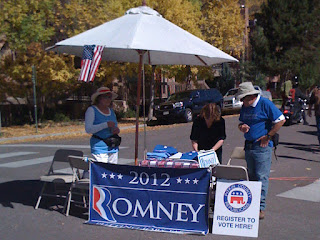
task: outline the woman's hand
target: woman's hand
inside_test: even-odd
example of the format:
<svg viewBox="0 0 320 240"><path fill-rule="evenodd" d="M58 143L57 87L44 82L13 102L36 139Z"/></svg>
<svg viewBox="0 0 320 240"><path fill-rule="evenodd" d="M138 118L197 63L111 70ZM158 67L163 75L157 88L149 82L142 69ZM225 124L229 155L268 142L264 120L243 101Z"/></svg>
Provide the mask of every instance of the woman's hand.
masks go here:
<svg viewBox="0 0 320 240"><path fill-rule="evenodd" d="M115 128L116 127L115 122L111 121L108 121L108 127L111 128Z"/></svg>
<svg viewBox="0 0 320 240"><path fill-rule="evenodd" d="M191 140L192 147L194 151L198 151L198 143L195 141Z"/></svg>
<svg viewBox="0 0 320 240"><path fill-rule="evenodd" d="M114 127L112 131L112 134L119 134L120 133L120 129L118 127Z"/></svg>

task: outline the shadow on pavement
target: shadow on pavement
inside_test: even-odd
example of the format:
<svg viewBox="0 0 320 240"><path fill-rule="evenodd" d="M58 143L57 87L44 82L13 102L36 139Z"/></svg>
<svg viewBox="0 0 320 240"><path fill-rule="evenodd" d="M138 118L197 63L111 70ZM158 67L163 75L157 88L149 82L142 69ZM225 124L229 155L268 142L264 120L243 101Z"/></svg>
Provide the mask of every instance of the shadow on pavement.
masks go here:
<svg viewBox="0 0 320 240"><path fill-rule="evenodd" d="M39 195L41 189L42 183L38 180L16 180L14 181L2 183L0 185L0 204L5 207L7 207L14 208L13 203L20 203L24 205L30 206L34 206Z"/></svg>
<svg viewBox="0 0 320 240"><path fill-rule="evenodd" d="M40 180L16 180L15 181L5 182L0 184L0 204L4 207L10 208L14 209L14 204L17 203L32 207L34 208L43 184ZM64 199L51 197L43 197L40 204L39 208L44 209L51 211L55 211L59 212L63 214ZM88 210L82 207L77 206L72 204L70 211L70 215L81 218L88 219Z"/></svg>
<svg viewBox="0 0 320 240"><path fill-rule="evenodd" d="M317 136L317 131L299 131L297 132L309 135Z"/></svg>
<svg viewBox="0 0 320 240"><path fill-rule="evenodd" d="M307 144L293 143L285 142L281 142L278 144L283 145L287 148L292 149L308 152L318 154L320 153L320 149L317 144ZM301 160L305 161L316 162L320 163L320 161L316 160L302 158L295 156L281 155L277 155L278 157L290 159L294 159Z"/></svg>
<svg viewBox="0 0 320 240"><path fill-rule="evenodd" d="M307 159L298 157L293 156L295 157L284 155L276 155L280 158L284 158L288 159L301 160L311 162L315 162L320 163L320 161L316 160Z"/></svg>

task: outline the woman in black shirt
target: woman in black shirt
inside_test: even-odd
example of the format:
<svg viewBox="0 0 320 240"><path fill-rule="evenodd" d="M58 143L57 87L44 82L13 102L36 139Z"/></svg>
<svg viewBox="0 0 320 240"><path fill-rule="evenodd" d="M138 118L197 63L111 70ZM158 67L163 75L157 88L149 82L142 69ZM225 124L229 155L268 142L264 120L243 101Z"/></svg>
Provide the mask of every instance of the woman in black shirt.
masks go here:
<svg viewBox="0 0 320 240"><path fill-rule="evenodd" d="M219 106L214 103L209 103L204 106L201 111L199 116L194 120L190 137L193 149L196 151L205 150L209 150L214 149L221 164L222 162L222 147L223 143L226 138L225 127L225 122L221 115L221 111Z"/></svg>

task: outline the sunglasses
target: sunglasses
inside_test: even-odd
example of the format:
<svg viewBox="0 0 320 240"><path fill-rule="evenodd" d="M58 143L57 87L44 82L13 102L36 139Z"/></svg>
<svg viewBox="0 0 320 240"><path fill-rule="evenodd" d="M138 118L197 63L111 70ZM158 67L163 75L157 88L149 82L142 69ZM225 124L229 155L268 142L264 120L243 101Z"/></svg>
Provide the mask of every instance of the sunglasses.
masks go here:
<svg viewBox="0 0 320 240"><path fill-rule="evenodd" d="M107 95L103 94L105 95L101 95L101 98L108 99L112 99L112 95L108 94Z"/></svg>
<svg viewBox="0 0 320 240"><path fill-rule="evenodd" d="M254 95L248 95L240 99L241 103L242 102L247 98L248 99L252 99L252 96Z"/></svg>

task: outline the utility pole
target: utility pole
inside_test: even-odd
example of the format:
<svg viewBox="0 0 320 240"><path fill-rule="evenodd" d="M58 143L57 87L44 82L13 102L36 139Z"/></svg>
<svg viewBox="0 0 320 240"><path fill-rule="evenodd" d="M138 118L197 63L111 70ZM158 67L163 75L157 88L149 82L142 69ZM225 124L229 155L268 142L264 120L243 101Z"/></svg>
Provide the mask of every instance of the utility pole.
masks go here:
<svg viewBox="0 0 320 240"><path fill-rule="evenodd" d="M32 80L33 84L34 100L34 114L36 129L36 133L38 133L38 129L37 114L37 109L36 94L36 70L34 65L32 65Z"/></svg>
<svg viewBox="0 0 320 240"><path fill-rule="evenodd" d="M1 116L1 110L0 113L0 137L2 134L1 129L2 125Z"/></svg>
<svg viewBox="0 0 320 240"><path fill-rule="evenodd" d="M245 34L245 60L248 60L249 58L248 54L249 48L249 38L248 34L249 22L249 11L247 6L245 6Z"/></svg>

